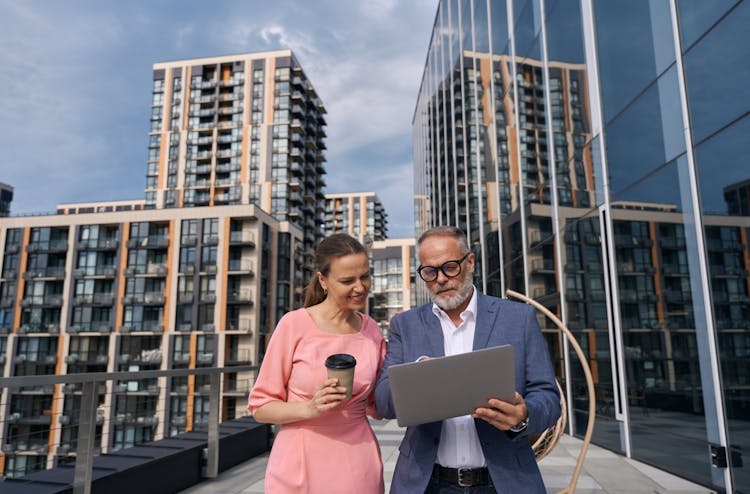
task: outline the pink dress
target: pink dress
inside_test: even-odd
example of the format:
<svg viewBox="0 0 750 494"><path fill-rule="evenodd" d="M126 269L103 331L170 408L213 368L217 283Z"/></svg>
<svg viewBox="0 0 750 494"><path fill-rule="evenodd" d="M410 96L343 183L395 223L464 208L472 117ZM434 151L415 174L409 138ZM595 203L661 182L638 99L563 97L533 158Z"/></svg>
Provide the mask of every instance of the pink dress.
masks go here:
<svg viewBox="0 0 750 494"><path fill-rule="evenodd" d="M292 402L310 400L316 389L328 377L324 363L329 354L348 353L356 358L352 398L338 407L316 418L282 425L274 441L265 476L265 492L270 494L283 493L379 494L384 492L383 467L378 443L366 415L374 415L372 392L385 355L385 343L379 328L372 318L361 314L362 324L358 334L336 334L323 331L319 328L305 309L298 309L287 314L280 320L271 338L255 384L249 396L248 410L252 413L266 403L276 400Z"/></svg>

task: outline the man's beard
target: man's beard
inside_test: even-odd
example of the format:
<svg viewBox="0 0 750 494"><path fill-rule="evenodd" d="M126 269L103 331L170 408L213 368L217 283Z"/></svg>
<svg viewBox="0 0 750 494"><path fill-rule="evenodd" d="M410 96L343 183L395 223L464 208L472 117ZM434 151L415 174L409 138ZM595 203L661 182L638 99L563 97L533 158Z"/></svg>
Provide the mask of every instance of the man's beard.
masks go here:
<svg viewBox="0 0 750 494"><path fill-rule="evenodd" d="M450 288L455 289L457 293L451 296L451 295L429 292L431 300L440 308L445 311L456 309L458 307L471 295L473 287L471 277L469 276L465 276L463 281L458 286L450 285L445 285L438 289L445 289Z"/></svg>

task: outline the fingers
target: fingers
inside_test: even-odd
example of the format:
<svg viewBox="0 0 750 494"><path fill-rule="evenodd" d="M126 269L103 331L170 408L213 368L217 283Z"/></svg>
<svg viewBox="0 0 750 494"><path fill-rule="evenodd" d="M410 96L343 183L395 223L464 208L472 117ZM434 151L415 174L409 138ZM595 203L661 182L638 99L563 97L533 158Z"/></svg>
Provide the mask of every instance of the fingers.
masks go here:
<svg viewBox="0 0 750 494"><path fill-rule="evenodd" d="M495 398L488 400L488 406L477 408L472 416L484 420L500 430L508 430L518 424L528 416L528 410L524 400L519 393L515 394L516 403L514 404Z"/></svg>
<svg viewBox="0 0 750 494"><path fill-rule="evenodd" d="M338 406L346 399L346 388L343 386L337 386L338 380L334 378L325 380L318 388L310 401L310 405L313 411L312 415L317 416Z"/></svg>

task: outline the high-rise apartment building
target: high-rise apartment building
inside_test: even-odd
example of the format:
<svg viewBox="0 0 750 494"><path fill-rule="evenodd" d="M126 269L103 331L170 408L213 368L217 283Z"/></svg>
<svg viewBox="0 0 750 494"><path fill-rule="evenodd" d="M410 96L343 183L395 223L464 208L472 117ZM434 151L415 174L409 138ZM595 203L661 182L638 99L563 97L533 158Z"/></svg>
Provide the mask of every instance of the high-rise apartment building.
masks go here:
<svg viewBox="0 0 750 494"><path fill-rule="evenodd" d="M8 216L10 212L10 205L12 201L13 197L14 188L7 184L0 182L0 217L4 216Z"/></svg>
<svg viewBox="0 0 750 494"><path fill-rule="evenodd" d="M275 51L154 63L151 120L149 137L146 194L146 207L167 208L224 205L255 204L281 222L287 221L303 230L303 248L309 253L321 238L324 221L325 108L308 78L290 50Z"/></svg>
<svg viewBox="0 0 750 494"><path fill-rule="evenodd" d="M417 263L416 264L415 243L414 238L395 238L375 241L370 248L370 255L372 267L372 282L369 309L370 314L377 322L386 338L390 321L394 315L416 306L415 280Z"/></svg>
<svg viewBox="0 0 750 494"><path fill-rule="evenodd" d="M0 362L5 376L206 367L259 363L276 320L293 307L294 275L301 260L295 253L302 242L302 232L288 222L279 222L253 204L209 207L110 212L4 218L0 232ZM102 420L98 428L97 450L105 452L181 432L208 420L207 376L192 378L174 378L163 384L155 379L111 384L100 396ZM0 417L8 417L0 431L4 475L19 476L54 462L64 461L75 452L76 424L68 421L76 418L81 398L80 387L2 389ZM225 419L244 416L250 373L229 373L222 384L222 415Z"/></svg>
<svg viewBox="0 0 750 494"><path fill-rule="evenodd" d="M442 0L439 4L413 120L417 235L433 224L454 224L466 230L478 262L475 283L483 290L501 297L507 288L529 294L561 317L572 329L588 356L596 383L597 414L593 442L683 476L722 492L750 492L748 461L750 406L750 216L746 208L750 118L749 78L740 61L750 58L748 31L742 27L750 12L746 0L719 5L678 1L566 1ZM541 322L570 406L569 428L582 435L588 406L581 370L553 325Z"/></svg>
<svg viewBox="0 0 750 494"><path fill-rule="evenodd" d="M0 218L0 370L3 377L91 372L217 367L261 363L269 336L282 314L301 305L303 287L313 270L311 252L322 235L324 206L324 107L290 50L155 64L145 199L59 205L55 215ZM208 376L109 382L100 392L95 449L105 452L176 434L208 421ZM59 386L0 389L0 476L16 477L73 460L76 450L77 415L82 399L80 386ZM221 420L244 415L251 372L228 372L221 383Z"/></svg>
<svg viewBox="0 0 750 494"><path fill-rule="evenodd" d="M326 234L341 233L346 233L365 243L387 239L387 215L379 198L374 192L354 192L352 193L330 193L325 195L326 204L325 211L325 221L324 230Z"/></svg>

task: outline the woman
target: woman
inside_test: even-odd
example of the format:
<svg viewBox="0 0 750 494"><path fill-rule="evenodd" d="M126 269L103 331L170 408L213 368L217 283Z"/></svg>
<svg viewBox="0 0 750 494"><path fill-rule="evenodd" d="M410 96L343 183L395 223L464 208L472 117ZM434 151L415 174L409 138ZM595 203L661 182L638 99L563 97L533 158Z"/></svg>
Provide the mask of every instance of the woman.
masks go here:
<svg viewBox="0 0 750 494"><path fill-rule="evenodd" d="M378 326L373 319L359 312L366 304L371 283L367 252L358 241L345 234L334 234L323 240L316 249L316 272L306 289L304 307L286 314L280 320L271 338L255 384L250 394L248 408L258 422L282 424L273 444L265 477L265 491L269 493L382 493L384 489L382 461L378 444L367 419L368 414L377 418L372 405L372 391L385 355L385 343ZM352 396L346 400L346 388L337 385L337 379L328 379L325 361L330 354L350 354L356 358Z"/></svg>

